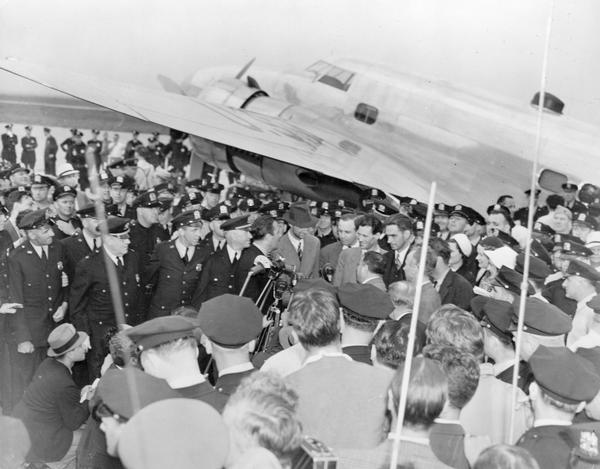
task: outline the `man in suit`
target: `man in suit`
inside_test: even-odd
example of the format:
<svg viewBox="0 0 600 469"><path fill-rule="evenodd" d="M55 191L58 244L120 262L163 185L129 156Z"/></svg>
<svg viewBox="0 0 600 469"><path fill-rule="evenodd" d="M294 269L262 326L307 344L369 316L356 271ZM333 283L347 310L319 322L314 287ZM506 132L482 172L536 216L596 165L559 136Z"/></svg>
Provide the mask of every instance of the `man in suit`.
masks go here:
<svg viewBox="0 0 600 469"><path fill-rule="evenodd" d="M11 164L16 164L16 146L18 143L18 137L14 134L12 129L13 125L11 124L5 124L5 133L1 135L2 145L2 149L1 156L3 160Z"/></svg>
<svg viewBox="0 0 600 469"><path fill-rule="evenodd" d="M419 321L426 323L431 315L440 308L441 304L439 295L431 281L432 275L436 262L436 257L434 252L431 248L427 248L425 263L425 270L421 288L421 294L419 306ZM422 246L419 246L409 252L406 258L404 269L406 278L416 289L418 277L418 272Z"/></svg>
<svg viewBox="0 0 600 469"><path fill-rule="evenodd" d="M250 351L262 329L262 315L257 307L250 299L230 294L225 294L207 301L203 303L198 314L200 328L209 341L206 345L207 351L211 353L218 369L218 378L215 385L216 390L229 398L233 393L242 379L256 370L250 360Z"/></svg>
<svg viewBox="0 0 600 469"><path fill-rule="evenodd" d="M100 234L98 230L98 219L96 218L95 205L89 204L76 212L80 219L83 227L81 231L75 235L59 240L63 247L65 258L65 262L64 269L69 279L69 283L72 284L74 279L75 269L78 263L87 256L99 251L102 242Z"/></svg>
<svg viewBox="0 0 600 469"><path fill-rule="evenodd" d="M441 304L453 304L463 309L470 310L470 302L473 297L473 293L471 284L459 274L451 270L448 264L450 259L451 252L448 243L441 239L432 239L430 245L436 256L435 268L433 269L432 276L435 282L436 288L440 296Z"/></svg>
<svg viewBox="0 0 600 469"><path fill-rule="evenodd" d="M32 127L28 125L25 127L26 135L21 138L22 153L21 157L21 161L23 165L33 171L35 166L36 158L35 150L38 146L37 139L31 135Z"/></svg>
<svg viewBox="0 0 600 469"><path fill-rule="evenodd" d="M364 254L369 251L373 251L381 253L385 252L379 247L378 243L382 230L382 224L377 217L372 214L368 214L357 217L354 221L359 246L343 249L340 254L334 276L333 284L336 286L346 283L357 283L357 268Z"/></svg>
<svg viewBox="0 0 600 469"><path fill-rule="evenodd" d="M108 256L114 269L119 282L121 299L126 323L132 325L142 322L144 318L144 312L139 310L139 301L140 279L138 268L139 264L137 254L129 249L129 219L109 216L105 222L108 234L102 238L102 249L98 252L90 255L79 262L75 269L74 280L70 290L70 307L71 321L78 329L86 332L90 337L92 349L87 358L90 378L93 379L100 376L100 368L108 352L107 335L110 329L116 327L115 308L112 301L109 277L104 256Z"/></svg>
<svg viewBox="0 0 600 469"><path fill-rule="evenodd" d="M387 287L392 283L399 280L405 280L404 266L408 252L412 248L415 238L412 229L412 223L410 218L401 214L397 214L390 217L385 224L384 231L391 249L385 254L386 262L386 269L383 278Z"/></svg>
<svg viewBox="0 0 600 469"><path fill-rule="evenodd" d="M357 216L355 213L344 213L339 219L337 223L337 229L338 241L321 248L319 260L319 266L321 270L326 267L330 266L334 268L338 265L338 260L342 251L351 248L359 247L357 235L357 229L355 223Z"/></svg>
<svg viewBox="0 0 600 469"><path fill-rule="evenodd" d="M66 154L65 157L66 162L73 165L74 169L79 170L79 184L83 190L89 187L88 174L86 160L86 156L87 145L82 140L83 134L81 131L77 131L73 136L73 141Z"/></svg>
<svg viewBox="0 0 600 469"><path fill-rule="evenodd" d="M359 284L367 284L372 285L383 291L388 291L382 277L385 270L385 260L383 255L374 251L367 251L362 258L357 268L357 279Z"/></svg>
<svg viewBox="0 0 600 469"><path fill-rule="evenodd" d="M24 390L31 380L36 368L43 360L46 353L48 336L56 323L62 321L67 311L66 288L69 282L63 270L64 262L62 246L58 243L53 243L53 232L46 217L45 210L37 210L26 215L21 219L18 227L26 233L26 240L8 255L9 302L24 305L10 319L10 326L9 349L12 372L12 402L13 406L20 399Z"/></svg>
<svg viewBox="0 0 600 469"><path fill-rule="evenodd" d="M177 307L191 305L192 297L200 277L203 265L210 255L208 249L198 245L203 223L200 210L190 210L182 213L173 219L173 225L177 233L177 239L157 244L149 262L145 267L143 283L147 285L152 285L152 296L148 313L150 319L157 317L170 315Z"/></svg>
<svg viewBox="0 0 600 469"><path fill-rule="evenodd" d="M151 137L148 138L148 143L146 147L149 151L150 155L148 158L148 162L154 166L155 168L159 166L163 167L165 158L165 145L159 139L159 132L153 132Z"/></svg>
<svg viewBox="0 0 600 469"><path fill-rule="evenodd" d="M248 275L252 270L253 274L249 278L244 295L256 302L268 282L268 269L270 265L269 257L278 244L282 234L280 226L272 216L266 215L260 215L252 224L250 228L250 232L252 236L252 244L246 249L242 253L240 260L239 275ZM271 304L272 295L268 296L266 304ZM261 270L256 270L257 266L265 267ZM240 278L242 285L246 278Z"/></svg>
<svg viewBox="0 0 600 469"><path fill-rule="evenodd" d="M80 391L70 374L74 364L84 360L88 347L88 337L84 332L76 331L72 324L64 323L54 329L46 340L49 346L48 355L36 371L36 379L29 384L22 399L15 409L13 415L23 421L28 431L32 444L26 460L32 463L44 463L59 462L67 467L68 463L74 464L76 446L73 445L73 432L83 424L89 415L88 405L86 399L88 388ZM83 403L80 396L84 396Z"/></svg>
<svg viewBox="0 0 600 469"><path fill-rule="evenodd" d="M242 286L240 280L239 267L242 251L250 245L251 237L249 230L251 225L248 221L248 216L242 216L224 222L221 226L227 242L223 249L212 254L205 263L197 286L192 299L192 305L198 309L203 302L220 295L227 293L238 294Z"/></svg>
<svg viewBox="0 0 600 469"><path fill-rule="evenodd" d="M100 131L97 129L92 129L91 131L92 135L92 139L87 141L87 145L93 149L94 155L94 159L97 168L101 168L102 160L101 156L103 143L99 138Z"/></svg>
<svg viewBox="0 0 600 469"><path fill-rule="evenodd" d="M307 357L301 369L289 375L285 379L299 396L298 415L305 433L325 442L333 448L366 448L376 446L385 439L387 392L392 376L389 371L351 360L341 349L340 336L341 328L338 302L333 294L320 289L310 289L295 294L289 309L289 320L297 334L300 342L307 352Z"/></svg>
<svg viewBox="0 0 600 469"><path fill-rule="evenodd" d="M301 277L306 278L317 278L319 275L319 258L320 242L312 233L316 224L316 218L311 215L305 204L292 204L287 213L285 213L282 218L291 226L287 234L281 237L274 253L284 259L285 265L291 268L295 268L296 273Z"/></svg>

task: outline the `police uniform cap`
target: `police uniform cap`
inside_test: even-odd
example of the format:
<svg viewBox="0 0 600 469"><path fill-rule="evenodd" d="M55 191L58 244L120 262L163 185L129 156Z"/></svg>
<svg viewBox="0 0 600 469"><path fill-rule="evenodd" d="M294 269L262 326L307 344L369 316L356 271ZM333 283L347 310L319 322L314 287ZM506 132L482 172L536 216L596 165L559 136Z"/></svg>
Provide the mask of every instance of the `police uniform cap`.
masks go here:
<svg viewBox="0 0 600 469"><path fill-rule="evenodd" d="M569 182L565 183L564 182L561 186L564 191L569 192L573 192L578 190L578 188L577 184Z"/></svg>
<svg viewBox="0 0 600 469"><path fill-rule="evenodd" d="M125 234L129 232L129 222L131 221L129 218L117 216L109 216L100 224L104 227L106 227L107 233L114 235L120 235Z"/></svg>
<svg viewBox="0 0 600 469"><path fill-rule="evenodd" d="M50 128L46 127L44 127L43 130L45 132L50 132L51 130Z"/></svg>
<svg viewBox="0 0 600 469"><path fill-rule="evenodd" d="M25 130L31 131L32 129L33 128L29 125L27 125L26 127L25 125Z"/></svg>
<svg viewBox="0 0 600 469"><path fill-rule="evenodd" d="M107 168L111 169L122 168L124 167L124 160L125 159L121 158L114 161L107 165Z"/></svg>
<svg viewBox="0 0 600 469"><path fill-rule="evenodd" d="M598 225L594 217L588 215L582 212L578 213L577 213L573 220L573 224L579 224L584 225L588 227L593 230L597 230L598 226Z"/></svg>
<svg viewBox="0 0 600 469"><path fill-rule="evenodd" d="M579 242L566 240L564 241L555 241L554 251L560 250L563 255L582 257L588 257L592 255L592 251L584 245Z"/></svg>
<svg viewBox="0 0 600 469"><path fill-rule="evenodd" d="M95 205L90 203L86 205L80 209L75 212L82 218L96 218L96 216Z"/></svg>
<svg viewBox="0 0 600 469"><path fill-rule="evenodd" d="M481 240L478 246L480 246L485 250L489 250L489 251L497 249L505 246L505 245L498 237L494 236L487 236Z"/></svg>
<svg viewBox="0 0 600 469"><path fill-rule="evenodd" d="M203 199L202 195L198 192L191 192L189 193L184 195L180 200L179 205L184 208L189 205L198 205L202 203Z"/></svg>
<svg viewBox="0 0 600 469"><path fill-rule="evenodd" d="M119 440L118 455L124 466L130 469L163 469L169 467L180 469L220 469L225 466L229 450L229 433L219 413L209 405L199 400L178 398L163 400L149 405L139 412L124 426Z"/></svg>
<svg viewBox="0 0 600 469"><path fill-rule="evenodd" d="M198 315L198 319L202 332L212 341L221 346L234 348L240 347L257 338L262 329L262 315L253 301L246 297L229 294L224 294L204 302L201 306Z"/></svg>
<svg viewBox="0 0 600 469"><path fill-rule="evenodd" d="M594 268L588 264L578 260L571 260L569 263L566 274L569 276L576 276L585 278L593 282L600 281L600 273Z"/></svg>
<svg viewBox="0 0 600 469"><path fill-rule="evenodd" d="M44 185L49 187L53 185L53 183L52 179L47 176L40 174L35 174L32 179L31 182L32 185L36 184L37 185Z"/></svg>
<svg viewBox="0 0 600 469"><path fill-rule="evenodd" d="M153 133L152 131L152 136L156 138L158 138L160 134L158 131L154 131Z"/></svg>
<svg viewBox="0 0 600 469"><path fill-rule="evenodd" d="M167 191L173 193L175 192L175 189L172 183L168 182L164 182L154 186L155 193L156 192Z"/></svg>
<svg viewBox="0 0 600 469"><path fill-rule="evenodd" d="M118 186L121 188L130 190L134 188L135 184L134 179L126 175L119 176L110 176L108 180L109 187Z"/></svg>
<svg viewBox="0 0 600 469"><path fill-rule="evenodd" d="M434 215L442 215L449 216L454 207L450 205L443 203L436 203L434 206Z"/></svg>
<svg viewBox="0 0 600 469"><path fill-rule="evenodd" d="M517 249L519 248L519 244L517 240L509 234L502 231L498 231L496 235L498 239L499 239L506 245L512 248L516 248Z"/></svg>
<svg viewBox="0 0 600 469"><path fill-rule="evenodd" d="M247 216L242 216L233 218L226 221L221 225L221 230L224 231L241 230L248 231L252 225L249 221L249 215L245 215Z"/></svg>
<svg viewBox="0 0 600 469"><path fill-rule="evenodd" d="M532 239L531 244L531 254L536 258L544 262L547 266L552 267L553 264L551 256L548 251L541 242L535 239Z"/></svg>
<svg viewBox="0 0 600 469"><path fill-rule="evenodd" d="M52 197L54 201L59 200L59 199L64 197L71 196L75 198L77 194L76 190L72 187L67 185L61 185L56 189Z"/></svg>
<svg viewBox="0 0 600 469"><path fill-rule="evenodd" d="M198 189L202 189L203 186L205 182L201 179L197 178L197 179L190 180L185 183L186 187L194 188Z"/></svg>
<svg viewBox="0 0 600 469"><path fill-rule="evenodd" d="M243 211L255 212L258 211L261 205L261 202L257 199L250 197L248 198L242 199L238 204L238 208Z"/></svg>
<svg viewBox="0 0 600 469"><path fill-rule="evenodd" d="M134 208L158 208L160 205L157 194L153 190L149 190L144 192L134 199L132 206Z"/></svg>
<svg viewBox="0 0 600 469"><path fill-rule="evenodd" d="M220 204L206 211L206 217L208 221L219 220L228 220L231 218L229 210L227 206L222 204Z"/></svg>
<svg viewBox="0 0 600 469"><path fill-rule="evenodd" d="M108 369L99 381L93 401L101 401L115 414L126 419L131 419L139 410L152 403L160 400L180 397L179 393L170 387L166 381L150 375L134 367L126 367L121 369ZM132 400L132 393L136 394Z"/></svg>
<svg viewBox="0 0 600 469"><path fill-rule="evenodd" d="M521 288L521 284L523 280L523 275L512 269L506 266L502 266L498 271L496 278L494 280L497 284L515 294L520 296ZM527 295L532 295L536 292L531 285L528 285Z"/></svg>
<svg viewBox="0 0 600 469"><path fill-rule="evenodd" d="M528 361L535 380L539 387L549 396L561 402L568 404L577 404L581 402L589 402L596 396L600 388L600 377L590 362L565 347L553 347L539 346Z"/></svg>
<svg viewBox="0 0 600 469"><path fill-rule="evenodd" d="M489 330L499 337L505 340L511 340L512 336L509 329L512 323L513 307L511 303L493 298L480 297L485 299L482 305L481 314L481 325Z"/></svg>
<svg viewBox="0 0 600 469"><path fill-rule="evenodd" d="M527 298L525 303L524 322L523 331L534 335L545 336L556 336L566 334L571 330L572 324L571 318L556 306L537 298ZM513 304L513 322L509 330L516 330L517 328L519 301Z"/></svg>
<svg viewBox="0 0 600 469"><path fill-rule="evenodd" d="M71 130L70 128L70 132L73 136L74 135L78 133L78 129L74 128L72 128Z"/></svg>
<svg viewBox="0 0 600 469"><path fill-rule="evenodd" d="M388 293L374 286L369 284L346 283L338 286L337 293L340 304L346 309L362 317L379 320L388 318L394 308Z"/></svg>
<svg viewBox="0 0 600 469"><path fill-rule="evenodd" d="M550 236L554 236L555 234L555 230L548 225L537 221L534 224L534 232Z"/></svg>
<svg viewBox="0 0 600 469"><path fill-rule="evenodd" d="M31 212L27 214L20 219L18 223L18 228L24 230L31 230L40 228L46 225L50 225L53 223L46 217L46 209L39 209Z"/></svg>
<svg viewBox="0 0 600 469"><path fill-rule="evenodd" d="M133 341L140 351L147 350L172 341L182 338L193 337L193 332L198 326L197 321L180 316L166 316L149 320L123 332Z"/></svg>
<svg viewBox="0 0 600 469"><path fill-rule="evenodd" d="M210 184L209 184L205 187L205 191L210 193L219 194L223 191L224 187L222 184L215 182Z"/></svg>
<svg viewBox="0 0 600 469"><path fill-rule="evenodd" d="M12 129L13 125L14 124L5 124L4 128L7 129Z"/></svg>
<svg viewBox="0 0 600 469"><path fill-rule="evenodd" d="M549 266L542 260L532 256L530 256L529 273L529 277L538 280L543 280L549 276L552 272ZM525 258L525 253L520 253L517 257L517 262L515 270L522 275L523 273Z"/></svg>
<svg viewBox="0 0 600 469"><path fill-rule="evenodd" d="M536 196L540 194L541 193L541 189L537 188L535 190L535 194ZM523 192L527 195L530 195L531 193L531 189L527 189Z"/></svg>
<svg viewBox="0 0 600 469"><path fill-rule="evenodd" d="M8 171L8 175L9 177L19 172L23 172L30 173L30 170L25 167L20 165L21 164L15 164L9 168Z"/></svg>
<svg viewBox="0 0 600 469"><path fill-rule="evenodd" d="M473 224L475 221L475 214L474 216L475 211L469 207L461 204L459 204L454 206L453 210L450 213L450 217L454 216L458 216L464 218L469 224Z"/></svg>
<svg viewBox="0 0 600 469"><path fill-rule="evenodd" d="M249 189L238 186L234 186L230 187L228 192L230 197L244 197L248 198L252 197L252 194Z"/></svg>
<svg viewBox="0 0 600 469"><path fill-rule="evenodd" d="M185 211L173 218L172 223L174 230L184 226L201 225L203 221L202 218L202 210L188 210L190 211Z"/></svg>

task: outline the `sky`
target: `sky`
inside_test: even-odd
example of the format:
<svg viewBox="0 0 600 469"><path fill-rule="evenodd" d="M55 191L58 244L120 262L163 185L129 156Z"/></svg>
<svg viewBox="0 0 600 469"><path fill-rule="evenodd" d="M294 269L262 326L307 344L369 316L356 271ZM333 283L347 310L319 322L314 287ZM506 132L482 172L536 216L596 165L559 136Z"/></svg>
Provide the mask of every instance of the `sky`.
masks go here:
<svg viewBox="0 0 600 469"><path fill-rule="evenodd" d="M160 87L156 77L160 73L181 81L198 69L223 65L242 65L255 56L257 66L279 70L301 69L320 59L335 56L350 57L389 65L397 69L522 101L528 102L540 86L545 34L552 0L218 0L179 0L168 2L153 0L105 0L98 2L75 0L0 0L0 56L19 58L152 87ZM548 69L548 90L566 102L565 115L600 125L600 32L596 23L600 15L600 3L596 0L560 0L554 5ZM0 72L0 94L47 93L43 88Z"/></svg>

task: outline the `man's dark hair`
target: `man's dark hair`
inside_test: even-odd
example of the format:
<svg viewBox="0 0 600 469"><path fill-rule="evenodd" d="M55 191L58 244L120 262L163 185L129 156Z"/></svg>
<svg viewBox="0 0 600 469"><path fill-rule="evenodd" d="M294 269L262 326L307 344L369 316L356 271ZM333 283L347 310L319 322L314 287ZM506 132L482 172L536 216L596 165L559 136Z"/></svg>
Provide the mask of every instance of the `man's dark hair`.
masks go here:
<svg viewBox="0 0 600 469"><path fill-rule="evenodd" d="M443 262L447 265L449 261L451 253L450 247L446 241L440 238L431 238L429 244L430 248L434 251L436 255L442 258Z"/></svg>
<svg viewBox="0 0 600 469"><path fill-rule="evenodd" d="M371 214L365 214L360 216L355 219L355 226L357 230L362 226L370 226L372 229L372 233L375 234L381 233L383 226L381 222L375 215Z"/></svg>
<svg viewBox="0 0 600 469"><path fill-rule="evenodd" d="M478 386L480 375L480 368L478 363L474 356L455 347L442 345L428 345L423 350L423 356L434 360L440 363L448 379L448 395L450 404L455 408L460 410L471 400Z"/></svg>
<svg viewBox="0 0 600 469"><path fill-rule="evenodd" d="M563 196L556 194L550 194L546 199L546 204L550 210L555 210L560 204L560 206L564 206L565 205L565 201Z"/></svg>
<svg viewBox="0 0 600 469"><path fill-rule="evenodd" d="M507 200L505 199L514 198L512 195L501 195L497 200L497 202L495 203L502 205Z"/></svg>
<svg viewBox="0 0 600 469"><path fill-rule="evenodd" d="M324 290L316 288L312 288L301 292L296 293L289 307L289 322L297 334L300 342L305 348L326 346L338 340L340 336L339 311L339 304L334 294Z"/></svg>
<svg viewBox="0 0 600 469"><path fill-rule="evenodd" d="M410 324L404 322L392 320L388 320L378 329L373 338L371 343L375 348L377 360L380 363L392 369L397 369L399 365L405 361L410 329ZM414 355L418 355L421 351L421 346L420 341L416 340L414 346Z"/></svg>
<svg viewBox="0 0 600 469"><path fill-rule="evenodd" d="M437 256L434 250L430 248L427 248L427 252L425 258L425 269L424 273L427 278L432 279L433 269L434 271L437 261ZM418 266L421 256L421 252L422 246L417 246L414 250L410 251L407 255L413 256Z"/></svg>
<svg viewBox="0 0 600 469"><path fill-rule="evenodd" d="M252 224L250 230L253 240L260 240L264 238L267 234L274 234L274 228L275 218L269 215L260 215Z"/></svg>
<svg viewBox="0 0 600 469"><path fill-rule="evenodd" d="M368 251L364 254L362 262L368 267L368 270L374 274L383 275L385 271L385 259L383 255L375 251Z"/></svg>
<svg viewBox="0 0 600 469"><path fill-rule="evenodd" d="M389 226L393 225L397 226L400 231L412 231L412 223L411 219L407 216L402 214L395 214L388 219L385 223L385 226Z"/></svg>
<svg viewBox="0 0 600 469"><path fill-rule="evenodd" d="M345 326L361 331L373 333L377 326L379 320L373 318L369 318L359 315L344 307L342 307L342 311L344 319Z"/></svg>
<svg viewBox="0 0 600 469"><path fill-rule="evenodd" d="M506 222L511 228L514 227L514 223L512 219L508 210L498 209L500 210L494 210L490 211L489 215L495 214L499 214L502 215Z"/></svg>

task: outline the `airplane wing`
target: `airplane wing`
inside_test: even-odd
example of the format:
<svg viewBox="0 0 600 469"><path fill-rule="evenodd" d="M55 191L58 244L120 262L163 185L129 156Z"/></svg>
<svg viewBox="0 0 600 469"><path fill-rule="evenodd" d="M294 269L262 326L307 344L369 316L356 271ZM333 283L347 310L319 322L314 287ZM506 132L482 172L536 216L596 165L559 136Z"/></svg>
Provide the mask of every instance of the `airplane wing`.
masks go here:
<svg viewBox="0 0 600 469"><path fill-rule="evenodd" d="M430 182L409 171L399 158L382 152L330 130L315 125L291 123L285 120L202 101L191 97L140 87L70 71L12 59L0 59L0 69L66 94L140 119L183 131L210 140L235 147L351 182L381 189L386 192L411 196L421 200L427 200Z"/></svg>

